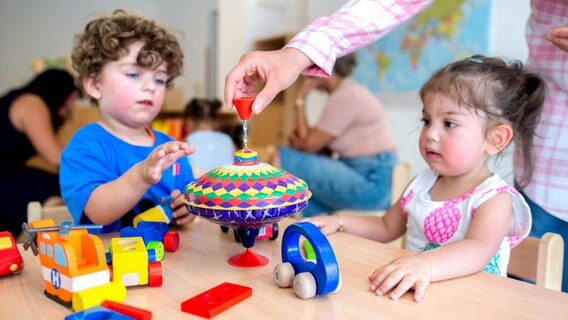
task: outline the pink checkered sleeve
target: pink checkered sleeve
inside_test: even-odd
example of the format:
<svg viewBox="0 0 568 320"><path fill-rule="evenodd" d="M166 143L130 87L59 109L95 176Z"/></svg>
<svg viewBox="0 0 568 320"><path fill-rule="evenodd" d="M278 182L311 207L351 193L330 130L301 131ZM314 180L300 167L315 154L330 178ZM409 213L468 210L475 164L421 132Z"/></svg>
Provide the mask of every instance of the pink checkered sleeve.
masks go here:
<svg viewBox="0 0 568 320"><path fill-rule="evenodd" d="M568 221L568 203L566 199L566 192L568 188L568 121L565 121L568 117L568 53L561 50L544 38L554 28L568 25L568 5L567 1L543 0L531 0L531 16L526 29L527 41L529 49L529 58L527 62L527 67L540 74L547 82L548 92L542 114L534 137L532 153L534 170L531 183L523 190L532 200L548 212L562 220ZM524 164L521 157L514 157L516 178L520 179L524 170Z"/></svg>
<svg viewBox="0 0 568 320"><path fill-rule="evenodd" d="M304 74L323 76L330 76L336 59L380 38L430 4L432 0L351 0L330 16L318 18L296 35L286 46L298 49L308 56L315 64L305 70Z"/></svg>

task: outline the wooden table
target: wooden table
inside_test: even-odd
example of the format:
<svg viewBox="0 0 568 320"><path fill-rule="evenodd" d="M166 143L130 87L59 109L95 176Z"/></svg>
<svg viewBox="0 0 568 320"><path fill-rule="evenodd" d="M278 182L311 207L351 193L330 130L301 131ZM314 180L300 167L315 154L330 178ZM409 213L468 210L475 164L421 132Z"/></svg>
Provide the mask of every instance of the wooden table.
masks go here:
<svg viewBox="0 0 568 320"><path fill-rule="evenodd" d="M217 225L204 221L187 226L181 232L181 246L179 252L167 253L163 261L164 269L164 283L162 287L129 287L126 303L153 311L153 319L202 319L181 311L180 305L184 301L223 282L230 282L254 288L252 296L217 316L214 319L430 319L568 319L568 295L518 281L483 273L479 273L468 277L431 284L422 302L414 303L409 292L398 301L377 296L369 290L368 276L379 266L399 256L404 255L406 251L342 233L331 235L329 239L337 256L343 283L342 289L337 293L304 301L296 297L291 289L278 288L272 281L273 268L280 262L280 239L286 226L295 221L289 218L280 222L280 235L278 241L258 240L253 250L271 259L269 265L257 268L237 268L228 264L226 260L230 256L243 251L241 244L235 242L232 233L224 234ZM43 285L40 272L39 258L19 246L25 261L24 271L18 275L0 278L0 319L61 319L72 312L43 296Z"/></svg>

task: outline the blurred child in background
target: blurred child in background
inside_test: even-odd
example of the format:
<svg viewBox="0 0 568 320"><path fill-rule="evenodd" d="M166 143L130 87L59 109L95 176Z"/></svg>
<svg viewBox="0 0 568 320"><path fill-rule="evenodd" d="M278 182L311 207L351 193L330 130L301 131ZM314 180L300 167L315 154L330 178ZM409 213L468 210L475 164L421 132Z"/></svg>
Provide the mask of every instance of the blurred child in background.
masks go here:
<svg viewBox="0 0 568 320"><path fill-rule="evenodd" d="M184 110L185 128L187 135L185 141L195 148L195 152L189 157L190 162L196 173L203 173L226 164L232 163L235 146L232 139L228 134L218 131L218 113L222 106L221 100L213 99L200 99L194 98L188 102Z"/></svg>

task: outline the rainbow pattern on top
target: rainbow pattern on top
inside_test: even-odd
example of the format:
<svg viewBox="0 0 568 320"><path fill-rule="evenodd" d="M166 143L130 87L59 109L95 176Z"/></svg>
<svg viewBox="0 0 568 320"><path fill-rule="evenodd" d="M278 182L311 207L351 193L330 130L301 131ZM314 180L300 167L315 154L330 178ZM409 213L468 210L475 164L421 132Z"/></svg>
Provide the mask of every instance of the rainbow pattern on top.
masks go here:
<svg viewBox="0 0 568 320"><path fill-rule="evenodd" d="M234 153L234 165L245 165L256 164L258 161L257 152L254 151L249 149L243 149Z"/></svg>
<svg viewBox="0 0 568 320"><path fill-rule="evenodd" d="M257 163L256 165L248 166L231 165L213 169L185 188L185 196L186 204L201 208L228 210L267 209L293 205L306 202L311 195L305 181L294 176L287 172L264 163Z"/></svg>
<svg viewBox="0 0 568 320"><path fill-rule="evenodd" d="M296 177L290 173L257 160L257 153L251 150L246 149L235 152L235 162L212 170L185 186L184 201L189 212L217 224L235 229L257 229L265 225L276 222L287 216L300 211L306 207L311 194L305 181Z"/></svg>

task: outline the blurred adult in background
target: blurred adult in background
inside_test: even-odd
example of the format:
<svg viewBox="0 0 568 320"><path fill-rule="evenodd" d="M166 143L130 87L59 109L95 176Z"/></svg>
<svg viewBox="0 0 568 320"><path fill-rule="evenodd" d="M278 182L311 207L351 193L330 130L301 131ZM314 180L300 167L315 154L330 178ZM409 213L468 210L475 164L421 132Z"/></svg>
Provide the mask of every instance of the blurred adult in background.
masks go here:
<svg viewBox="0 0 568 320"><path fill-rule="evenodd" d="M356 59L353 53L337 59L330 78L315 77L305 77L300 87L295 104L296 126L294 133L290 138L290 148L281 146L273 164L282 168L305 180L308 184L312 193L308 206L302 213L305 217L328 213L347 208L362 210L386 209L390 206L392 170L397 161L396 148L391 130L387 122L386 114L379 100L365 87L357 83L350 77L356 65ZM305 113L305 96L314 89L329 95L317 124L310 128ZM337 156L332 158L321 151L329 151Z"/></svg>
<svg viewBox="0 0 568 320"><path fill-rule="evenodd" d="M26 219L27 203L31 201L39 201L47 206L61 203L58 175L26 166L26 162L35 155L39 155L47 165L58 167L63 146L59 144L55 134L62 125L65 117L70 111L79 95L79 91L74 84L74 79L67 71L52 69L40 73L24 86L10 91L0 98L0 147L3 151L3 155L0 159L0 201L2 208L0 215L0 230L8 230L16 237L21 230L21 225Z"/></svg>

